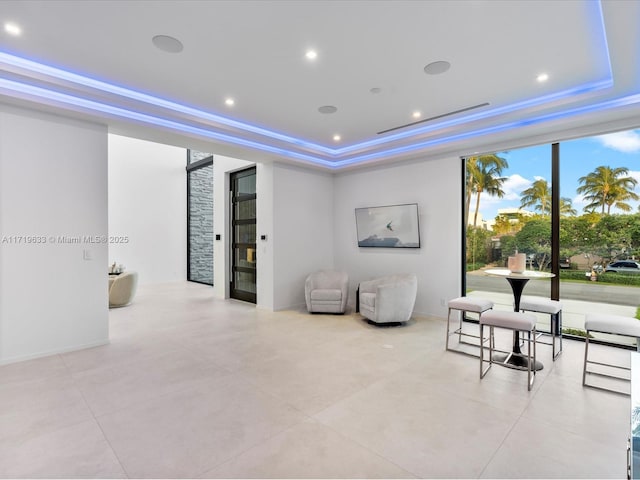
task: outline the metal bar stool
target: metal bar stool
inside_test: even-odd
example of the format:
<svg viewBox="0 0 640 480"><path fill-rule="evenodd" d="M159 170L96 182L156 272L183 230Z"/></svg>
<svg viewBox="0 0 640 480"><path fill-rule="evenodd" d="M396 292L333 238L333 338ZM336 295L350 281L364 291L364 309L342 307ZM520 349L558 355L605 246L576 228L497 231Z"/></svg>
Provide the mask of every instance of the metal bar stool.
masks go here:
<svg viewBox="0 0 640 480"><path fill-rule="evenodd" d="M629 381L629 378L617 375L586 370L588 365L599 365L615 369L630 371L630 367L610 363L606 363L588 360L589 340L590 332L595 332L636 338L636 348L640 352L640 321L633 317L605 314L587 314L585 320L585 328L587 332L585 343L585 351L583 369L583 386L628 395L629 393L586 383L587 374L596 375L620 380Z"/></svg>
<svg viewBox="0 0 640 480"><path fill-rule="evenodd" d="M530 391L534 381L536 372L535 366L536 358L536 316L530 313L491 310L480 317L480 335L481 339L480 358L480 379L484 377L494 363L493 357L494 347L494 328L500 328L527 333L528 346L526 359L528 376L527 377L528 390ZM485 326L490 327L489 356L489 360L484 360L484 344L486 340L483 335ZM506 365L513 354L511 351L502 363ZM490 363L488 367L484 369L484 362Z"/></svg>
<svg viewBox="0 0 640 480"><path fill-rule="evenodd" d="M558 301L536 296L522 296L520 303L520 311L525 311L549 314L551 318L550 333L537 331L538 338L544 334L551 335L552 339L551 343L539 342L548 345L552 345L552 357L554 362L562 352L562 303ZM559 348L556 352L556 338L559 338Z"/></svg>
<svg viewBox="0 0 640 480"><path fill-rule="evenodd" d="M476 313L481 317L483 313L493 308L494 303L486 299L474 297L459 297L449 301L448 306L446 344L446 350L471 356L477 356L462 350L454 349L449 347L449 337L452 335L458 335L458 339L459 343L466 343L470 345L478 346L473 343L464 341L461 337L481 338L477 335L462 332L464 316L466 312ZM459 311L459 325L457 329L451 332L450 329L450 317L452 309Z"/></svg>

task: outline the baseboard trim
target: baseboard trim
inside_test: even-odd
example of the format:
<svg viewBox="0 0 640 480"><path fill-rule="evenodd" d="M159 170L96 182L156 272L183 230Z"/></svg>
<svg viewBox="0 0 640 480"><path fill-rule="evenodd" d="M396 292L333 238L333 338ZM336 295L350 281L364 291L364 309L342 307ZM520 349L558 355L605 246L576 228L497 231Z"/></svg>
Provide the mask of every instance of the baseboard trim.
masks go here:
<svg viewBox="0 0 640 480"><path fill-rule="evenodd" d="M49 356L71 352L105 345L110 343L110 339L108 339L95 342L57 349L21 356L12 357L5 359L0 359L0 365L6 365L41 358Z"/></svg>

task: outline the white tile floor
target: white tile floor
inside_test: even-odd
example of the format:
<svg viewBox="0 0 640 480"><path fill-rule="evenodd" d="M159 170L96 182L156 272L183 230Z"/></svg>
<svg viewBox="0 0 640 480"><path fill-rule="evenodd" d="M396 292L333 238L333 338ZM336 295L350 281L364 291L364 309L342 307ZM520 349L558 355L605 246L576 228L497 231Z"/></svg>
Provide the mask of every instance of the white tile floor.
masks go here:
<svg viewBox="0 0 640 480"><path fill-rule="evenodd" d="M526 373L494 366L482 382L478 379L478 360L444 351L445 321L437 318L419 318L405 327L378 328L363 322L359 316L310 315L305 312L266 312L241 302L213 300L209 287L188 283L141 288L133 306L110 311L111 345L0 367L0 477L109 478L131 477L176 478L403 478L426 477L473 478L624 478L629 417L629 397L581 387L582 342L565 341L563 355L553 364L549 346L539 347L539 357L545 364L531 392L526 391ZM597 346L593 352L626 360L629 351Z"/></svg>

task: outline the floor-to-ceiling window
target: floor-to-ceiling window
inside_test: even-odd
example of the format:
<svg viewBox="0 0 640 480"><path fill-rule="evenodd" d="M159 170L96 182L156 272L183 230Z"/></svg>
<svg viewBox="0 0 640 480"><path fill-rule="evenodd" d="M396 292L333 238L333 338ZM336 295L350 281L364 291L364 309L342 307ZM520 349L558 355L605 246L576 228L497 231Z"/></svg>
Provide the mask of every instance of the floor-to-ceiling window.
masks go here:
<svg viewBox="0 0 640 480"><path fill-rule="evenodd" d="M505 267L509 256L518 253L526 254L526 269L551 270L551 148L547 145L517 150L472 156L465 159L465 187L466 247L466 282L467 290L490 292L495 303L511 309L513 295L509 283L503 278L487 276L483 273L488 266ZM526 293L549 297L551 290L551 280L530 281L526 288Z"/></svg>
<svg viewBox="0 0 640 480"><path fill-rule="evenodd" d="M188 150L187 161L187 206L188 210L187 241L187 280L212 285L213 284L213 156L208 153L192 150Z"/></svg>
<svg viewBox="0 0 640 480"><path fill-rule="evenodd" d="M524 294L560 299L563 303L563 333L570 335L584 335L584 315L591 311L603 311L628 316L636 316L640 300L640 201L638 183L640 179L640 130L618 133L477 156L462 159L465 169L464 184L465 198L463 215L465 224L465 293L472 295L490 295L500 308L510 308L513 300L509 286L504 279L487 276L482 272L489 267L505 267L507 257L517 251L527 255L527 269L548 271L556 274L555 279L530 281L525 288ZM622 338L602 337L605 341L625 342ZM539 321L549 323L549 316L541 316Z"/></svg>
<svg viewBox="0 0 640 480"><path fill-rule="evenodd" d="M560 295L571 305L575 302L585 302L605 312L627 316L637 316L640 299L640 216L639 209L640 201L638 183L640 179L640 130L617 133L563 142L561 146L560 174L562 188L559 253L567 266L561 273ZM584 316L567 313L564 327L579 330L584 330ZM629 341L623 337L611 337L593 334L609 341L622 342Z"/></svg>

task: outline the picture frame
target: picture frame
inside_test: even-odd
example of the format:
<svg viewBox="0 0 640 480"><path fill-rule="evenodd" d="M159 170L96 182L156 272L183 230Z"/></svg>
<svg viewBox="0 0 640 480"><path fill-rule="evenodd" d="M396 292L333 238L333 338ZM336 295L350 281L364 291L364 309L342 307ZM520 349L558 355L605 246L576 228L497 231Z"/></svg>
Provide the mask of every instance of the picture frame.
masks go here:
<svg viewBox="0 0 640 480"><path fill-rule="evenodd" d="M387 248L420 248L420 237L418 207L418 203L360 208L355 209L356 224L358 247L366 248L370 247Z"/></svg>

